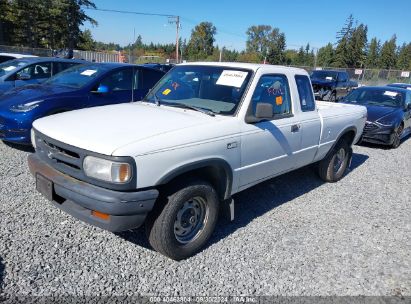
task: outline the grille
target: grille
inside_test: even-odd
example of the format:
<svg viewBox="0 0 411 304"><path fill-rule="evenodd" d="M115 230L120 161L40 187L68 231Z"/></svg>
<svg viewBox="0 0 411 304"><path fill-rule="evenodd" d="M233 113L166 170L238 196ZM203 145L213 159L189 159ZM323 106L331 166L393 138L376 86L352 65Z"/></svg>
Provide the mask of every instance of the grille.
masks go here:
<svg viewBox="0 0 411 304"><path fill-rule="evenodd" d="M364 128L364 132L371 132L379 128L377 127L379 126L374 125L376 124L370 123L366 123Z"/></svg>
<svg viewBox="0 0 411 304"><path fill-rule="evenodd" d="M78 151L76 151L69 146L58 142L44 137L36 133L36 143L37 151L40 157L59 171L74 177L81 179L83 178L82 165L83 160L85 156Z"/></svg>
<svg viewBox="0 0 411 304"><path fill-rule="evenodd" d="M50 138L35 130L36 152L37 156L55 169L78 180L87 182L94 185L114 190L135 190L136 180L136 166L133 158L125 156L109 156L100 154L65 144L54 139ZM120 184L109 183L91 178L84 174L83 165L84 158L88 155L110 160L129 163L132 168L132 178L128 183Z"/></svg>

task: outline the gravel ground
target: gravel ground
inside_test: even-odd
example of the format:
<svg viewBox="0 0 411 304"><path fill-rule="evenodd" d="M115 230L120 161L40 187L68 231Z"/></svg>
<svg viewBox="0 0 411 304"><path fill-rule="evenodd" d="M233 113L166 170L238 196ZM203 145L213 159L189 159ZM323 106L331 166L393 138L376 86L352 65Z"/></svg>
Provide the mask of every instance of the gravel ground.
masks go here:
<svg viewBox="0 0 411 304"><path fill-rule="evenodd" d="M305 168L266 182L236 196L236 220L231 223L221 220L211 241L206 249L188 260L175 262L149 249L142 230L115 235L75 220L52 206L35 191L34 181L29 173L26 163L27 152L17 150L0 143L0 293L6 296L23 295L178 295L182 296L219 295L411 295L411 139L407 139L396 151L374 147L354 146L353 168L342 181L334 184L323 184L311 168Z"/></svg>

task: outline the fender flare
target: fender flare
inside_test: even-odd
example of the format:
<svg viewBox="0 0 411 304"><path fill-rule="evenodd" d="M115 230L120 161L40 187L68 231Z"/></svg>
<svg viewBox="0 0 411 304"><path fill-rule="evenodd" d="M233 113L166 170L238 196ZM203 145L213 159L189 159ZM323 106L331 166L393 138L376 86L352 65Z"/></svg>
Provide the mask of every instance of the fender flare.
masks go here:
<svg viewBox="0 0 411 304"><path fill-rule="evenodd" d="M225 175L225 182L224 199L228 199L231 195L232 186L233 182L233 171L231 167L227 161L223 159L219 158L213 158L209 159L205 159L185 164L172 170L168 172L159 179L155 184L155 186L165 185L174 179L186 173L203 168L210 167L219 168L223 170Z"/></svg>
<svg viewBox="0 0 411 304"><path fill-rule="evenodd" d="M357 128L355 126L351 126L346 128L341 132L340 133L330 149L327 153L324 158L326 158L332 152L335 147L340 141L343 136L349 132L352 131L354 132L354 139L357 133Z"/></svg>

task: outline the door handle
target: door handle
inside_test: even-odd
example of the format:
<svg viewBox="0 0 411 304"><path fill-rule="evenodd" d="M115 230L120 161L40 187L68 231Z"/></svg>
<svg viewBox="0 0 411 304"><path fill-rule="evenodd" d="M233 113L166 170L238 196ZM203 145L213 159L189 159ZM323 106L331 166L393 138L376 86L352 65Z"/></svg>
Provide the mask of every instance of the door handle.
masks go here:
<svg viewBox="0 0 411 304"><path fill-rule="evenodd" d="M291 128L291 132L294 133L298 132L299 131L301 126L298 124L294 125L292 125Z"/></svg>

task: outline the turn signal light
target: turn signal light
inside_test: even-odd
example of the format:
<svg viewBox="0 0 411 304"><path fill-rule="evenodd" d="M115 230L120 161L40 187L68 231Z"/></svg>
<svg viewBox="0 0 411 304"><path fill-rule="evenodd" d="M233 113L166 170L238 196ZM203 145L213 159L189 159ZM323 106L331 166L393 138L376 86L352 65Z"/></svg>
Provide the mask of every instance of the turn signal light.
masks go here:
<svg viewBox="0 0 411 304"><path fill-rule="evenodd" d="M111 215L107 214L93 210L92 209L91 214L94 216L101 219L106 221L109 220L110 216Z"/></svg>

